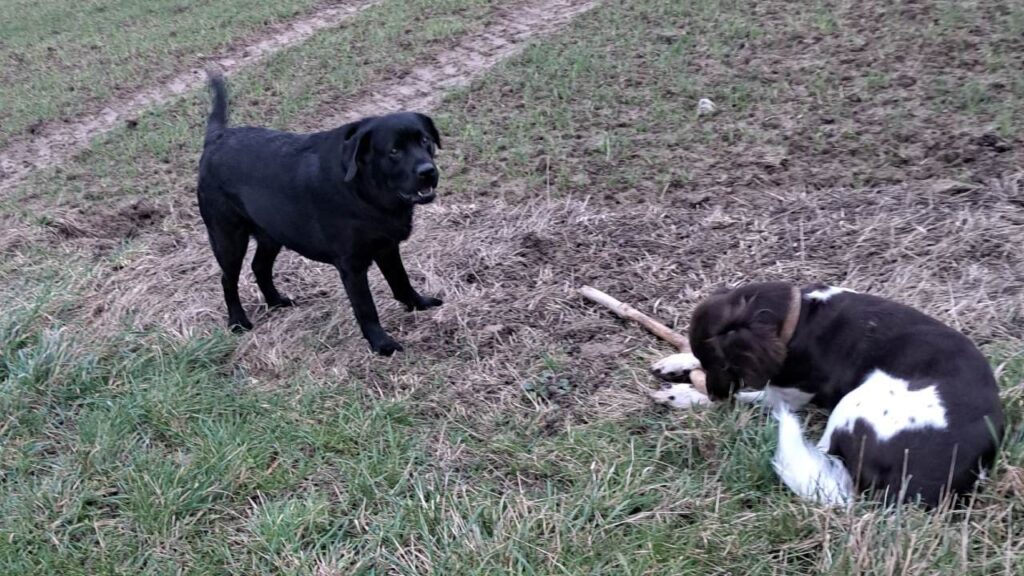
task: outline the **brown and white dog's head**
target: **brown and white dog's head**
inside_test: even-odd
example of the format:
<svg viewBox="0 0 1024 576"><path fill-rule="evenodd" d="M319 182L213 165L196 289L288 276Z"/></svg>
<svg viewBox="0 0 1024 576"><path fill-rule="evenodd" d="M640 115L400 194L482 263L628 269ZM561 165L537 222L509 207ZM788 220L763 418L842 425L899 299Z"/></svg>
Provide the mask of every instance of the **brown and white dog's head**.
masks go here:
<svg viewBox="0 0 1024 576"><path fill-rule="evenodd" d="M785 362L787 346L799 319L800 291L786 283L772 282L751 284L730 290L719 290L700 304L693 313L690 324L689 339L693 353L700 361L707 376L707 390L712 399L728 399L742 388L762 390L770 379L779 372Z"/></svg>

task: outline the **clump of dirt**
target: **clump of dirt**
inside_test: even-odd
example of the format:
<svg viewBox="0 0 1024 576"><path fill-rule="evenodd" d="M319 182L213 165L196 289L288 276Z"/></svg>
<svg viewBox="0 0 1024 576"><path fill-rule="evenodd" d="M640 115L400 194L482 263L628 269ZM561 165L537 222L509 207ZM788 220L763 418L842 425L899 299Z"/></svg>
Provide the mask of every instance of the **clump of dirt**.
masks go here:
<svg viewBox="0 0 1024 576"><path fill-rule="evenodd" d="M136 199L113 208L103 208L96 206L82 208L53 219L46 223L60 238L69 240L87 238L113 240L130 239L145 231L159 226L169 212L167 208L147 199Z"/></svg>

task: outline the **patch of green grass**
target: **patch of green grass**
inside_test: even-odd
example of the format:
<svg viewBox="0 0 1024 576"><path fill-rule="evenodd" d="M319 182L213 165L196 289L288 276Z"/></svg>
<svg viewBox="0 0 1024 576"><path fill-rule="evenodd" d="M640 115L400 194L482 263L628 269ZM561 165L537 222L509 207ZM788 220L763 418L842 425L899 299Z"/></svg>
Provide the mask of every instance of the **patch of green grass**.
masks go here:
<svg viewBox="0 0 1024 576"><path fill-rule="evenodd" d="M35 2L2 0L0 9L7 17L0 21L0 62L4 63L0 77L0 145L37 123L71 117L121 92L140 88L196 63L196 54L212 54L272 24L290 19L310 10L318 3L314 0L291 0L269 3L250 3L232 0L214 2L176 1L103 0L80 3L46 0Z"/></svg>
<svg viewBox="0 0 1024 576"><path fill-rule="evenodd" d="M761 186L757 182L814 189L908 181L943 173L970 180L970 169L948 167L926 156L907 163L881 161L874 152L913 144L932 146L927 130L980 134L995 127L1008 138L1015 139L1024 113L1020 60L1019 9L1008 2L978 3L959 0L905 10L883 2L852 5L830 2L749 5L721 0L682 3L653 1L619 7L608 6L581 20L575 33L533 48L469 90L449 99L450 117L443 120L458 136L462 163L500 168L501 183L489 190L468 179L456 182L467 194L504 196L524 189L559 196L605 193L612 202L661 198L666 190L695 191L721 185L732 190ZM759 159L787 151L787 168L768 175L755 167ZM697 100L707 97L720 105L720 115L709 119L696 116ZM1014 171L1013 162L1005 162L1004 171Z"/></svg>
<svg viewBox="0 0 1024 576"><path fill-rule="evenodd" d="M124 334L115 341L86 343L69 339L58 326L49 326L36 310L28 309L6 316L5 341L0 368L0 403L6 415L1 433L0 572L7 574L142 572L155 574L179 565L200 571L227 570L240 562L263 573L278 573L297 557L338 546L365 514L380 514L394 496L408 491L409 475L424 466L422 433L400 404L382 402L366 405L352 390L305 386L305 393L252 391L247 380L226 370L234 341L225 335L175 344L156 334ZM197 564L217 557L224 565Z"/></svg>
<svg viewBox="0 0 1024 576"><path fill-rule="evenodd" d="M489 0L417 0L409 2L387 2L361 12L340 29L321 31L302 44L275 54L261 66L241 71L229 79L231 122L235 124L253 124L292 130L329 128L316 123L316 119L344 112L343 102L374 82L388 78L393 71L403 69L426 54L438 51L456 35L487 25L487 15L495 3ZM101 196L107 200L133 196L156 197L185 194L194 187L195 172L210 98L204 89L182 100L143 114L136 129L121 129L108 134L75 159L56 170L40 173L19 189L43 199L48 206L87 203Z"/></svg>
<svg viewBox="0 0 1024 576"><path fill-rule="evenodd" d="M886 512L864 503L851 515L819 510L801 503L777 481L768 461L774 447L774 423L758 408L729 408L641 415L571 427L552 435L539 435L513 415L484 429L479 421L434 416L433 398L396 402L367 396L355 382L312 381L297 376L271 390L259 390L231 361L235 339L227 333L178 342L153 333L124 333L106 341L83 341L50 319L61 303L43 300L4 315L0 369L0 403L6 416L0 435L0 572L44 574L168 573L318 574L567 574L844 573L881 570L895 562L912 567L910 573L985 573L1019 559L1019 528L1024 518L1009 480L1024 467L1022 356L1009 351L998 357L1011 423L1010 438L992 485L971 511L934 516L917 510ZM551 375L565 368L553 355L538 364Z"/></svg>

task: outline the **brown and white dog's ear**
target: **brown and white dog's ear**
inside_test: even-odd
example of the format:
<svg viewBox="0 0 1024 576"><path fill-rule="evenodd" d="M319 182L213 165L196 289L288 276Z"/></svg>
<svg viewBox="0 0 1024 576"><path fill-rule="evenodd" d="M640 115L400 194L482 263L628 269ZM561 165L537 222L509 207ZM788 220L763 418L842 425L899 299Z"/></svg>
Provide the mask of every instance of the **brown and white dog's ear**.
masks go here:
<svg viewBox="0 0 1024 576"><path fill-rule="evenodd" d="M695 353L700 359L706 372L708 394L715 399L728 399L742 388L763 389L769 380L781 369L786 357L786 347L779 335L779 327L786 314L790 290L788 285L774 283L748 286L723 294L711 296L697 308L691 321L690 340Z"/></svg>

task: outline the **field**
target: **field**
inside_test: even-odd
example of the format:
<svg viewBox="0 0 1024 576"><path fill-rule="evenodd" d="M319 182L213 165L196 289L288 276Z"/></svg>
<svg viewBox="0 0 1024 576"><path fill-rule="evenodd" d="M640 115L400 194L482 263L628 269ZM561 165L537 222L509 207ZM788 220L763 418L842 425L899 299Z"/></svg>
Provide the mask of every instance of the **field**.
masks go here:
<svg viewBox="0 0 1024 576"><path fill-rule="evenodd" d="M238 2L91 0L74 13L61 1L0 0L0 61L4 61L0 94L0 415L0 574L483 574L1024 574L1024 18L1024 4L1013 0L832 0L744 2L736 0L429 0ZM589 283L684 331L693 306L716 286L766 279L833 284L889 296L927 311L974 338L997 371L1010 424L997 468L967 509L934 513L859 504L850 512L819 508L798 500L780 484L770 466L775 424L760 408L722 406L680 413L650 404L648 363L672 351L665 343L579 298L574 288ZM330 128L359 115L407 107L431 113L442 131L440 199L420 212L404 253L414 283L446 300L440 309L406 314L376 272L370 278L384 325L407 349L391 359L373 356L360 335L334 270L285 252L277 262L278 285L299 305L268 312L246 268L241 293L256 329L239 337L228 332L216 267L195 202L196 167L209 100L203 87L162 88L213 58L229 66L232 121L300 131ZM322 22L326 10L332 18L255 59L252 48L297 20ZM697 116L698 99L717 102L717 114Z"/></svg>

